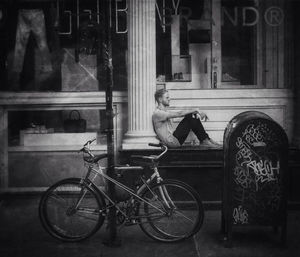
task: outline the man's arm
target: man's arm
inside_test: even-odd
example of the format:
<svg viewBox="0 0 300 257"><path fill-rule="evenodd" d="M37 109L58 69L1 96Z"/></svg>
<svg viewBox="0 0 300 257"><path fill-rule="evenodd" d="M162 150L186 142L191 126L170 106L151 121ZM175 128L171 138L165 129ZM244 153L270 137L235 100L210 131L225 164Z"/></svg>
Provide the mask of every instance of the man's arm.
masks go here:
<svg viewBox="0 0 300 257"><path fill-rule="evenodd" d="M175 118L182 117L189 114L195 114L199 111L197 110L182 110L184 111L179 111L169 112L168 110L167 114L168 113L167 117L168 119L171 118Z"/></svg>
<svg viewBox="0 0 300 257"><path fill-rule="evenodd" d="M187 110L172 112L168 112L168 118L173 118L182 117L189 114L194 114L195 116L193 117L201 120L205 120L205 122L208 118L206 114L202 112L201 112L197 109L193 109L195 110Z"/></svg>
<svg viewBox="0 0 300 257"><path fill-rule="evenodd" d="M158 121L163 121L169 119L175 118L182 117L189 114L194 114L196 119L197 118L202 120L206 120L207 119L207 115L206 114L201 112L197 109L193 109L193 110L172 111L162 111L156 114L155 116Z"/></svg>

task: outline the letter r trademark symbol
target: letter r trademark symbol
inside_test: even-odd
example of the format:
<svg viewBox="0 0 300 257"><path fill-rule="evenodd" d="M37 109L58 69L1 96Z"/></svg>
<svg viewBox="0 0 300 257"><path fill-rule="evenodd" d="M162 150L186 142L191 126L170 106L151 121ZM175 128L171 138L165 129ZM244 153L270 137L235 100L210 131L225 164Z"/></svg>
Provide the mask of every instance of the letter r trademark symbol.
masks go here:
<svg viewBox="0 0 300 257"><path fill-rule="evenodd" d="M284 19L284 13L282 9L281 8L272 6L267 9L264 16L265 20L266 23L271 26L277 26L281 25Z"/></svg>

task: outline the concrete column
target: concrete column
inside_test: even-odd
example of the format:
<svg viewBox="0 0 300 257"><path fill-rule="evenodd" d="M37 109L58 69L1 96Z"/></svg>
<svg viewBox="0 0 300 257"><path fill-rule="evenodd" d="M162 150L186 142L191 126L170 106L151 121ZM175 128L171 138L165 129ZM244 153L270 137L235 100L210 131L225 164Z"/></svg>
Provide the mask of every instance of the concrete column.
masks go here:
<svg viewBox="0 0 300 257"><path fill-rule="evenodd" d="M128 0L128 72L128 131L125 135L122 147L124 149L139 149L148 148L147 146L149 142L157 142L153 129L151 116L155 108L154 94L156 89L156 38L155 15L155 0Z"/></svg>

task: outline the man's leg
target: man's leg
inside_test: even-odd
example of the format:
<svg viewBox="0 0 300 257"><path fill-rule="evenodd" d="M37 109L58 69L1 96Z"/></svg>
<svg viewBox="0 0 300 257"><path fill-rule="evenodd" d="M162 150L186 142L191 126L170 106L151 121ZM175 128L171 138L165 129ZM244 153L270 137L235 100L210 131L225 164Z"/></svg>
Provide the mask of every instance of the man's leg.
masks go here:
<svg viewBox="0 0 300 257"><path fill-rule="evenodd" d="M206 133L204 128L200 120L192 117L192 114L188 114L190 115L186 115L184 118L179 124L173 134L176 137L180 143L181 144L183 144L187 137L190 131L192 130L199 140L201 142L204 140L209 138L208 134Z"/></svg>

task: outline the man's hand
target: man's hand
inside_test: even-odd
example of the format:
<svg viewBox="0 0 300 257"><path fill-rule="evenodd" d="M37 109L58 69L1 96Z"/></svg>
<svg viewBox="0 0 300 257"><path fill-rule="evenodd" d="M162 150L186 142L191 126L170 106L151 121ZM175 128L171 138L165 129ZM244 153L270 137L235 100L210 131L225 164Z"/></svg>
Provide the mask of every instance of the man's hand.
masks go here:
<svg viewBox="0 0 300 257"><path fill-rule="evenodd" d="M205 122L206 121L208 120L208 116L204 113L197 110L196 112L195 110L195 114L194 112L192 116L194 116L192 117L198 119Z"/></svg>

